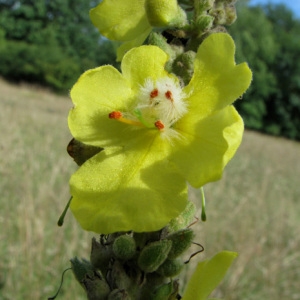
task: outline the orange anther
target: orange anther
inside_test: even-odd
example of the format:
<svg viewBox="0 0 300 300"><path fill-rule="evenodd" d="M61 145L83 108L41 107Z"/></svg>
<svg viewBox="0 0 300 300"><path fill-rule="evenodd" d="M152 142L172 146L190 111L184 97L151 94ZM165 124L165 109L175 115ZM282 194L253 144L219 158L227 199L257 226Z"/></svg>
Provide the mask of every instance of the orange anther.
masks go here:
<svg viewBox="0 0 300 300"><path fill-rule="evenodd" d="M150 96L152 98L154 98L158 96L158 89L153 89L155 90L151 91Z"/></svg>
<svg viewBox="0 0 300 300"><path fill-rule="evenodd" d="M112 119L120 119L122 117L122 113L118 111L114 111L110 113L109 114L109 118Z"/></svg>
<svg viewBox="0 0 300 300"><path fill-rule="evenodd" d="M171 91L167 91L165 94L166 98L169 100L173 101L172 91L171 93Z"/></svg>
<svg viewBox="0 0 300 300"><path fill-rule="evenodd" d="M164 129L165 125L164 127L164 124L159 120L154 123L154 124L156 128L160 130Z"/></svg>

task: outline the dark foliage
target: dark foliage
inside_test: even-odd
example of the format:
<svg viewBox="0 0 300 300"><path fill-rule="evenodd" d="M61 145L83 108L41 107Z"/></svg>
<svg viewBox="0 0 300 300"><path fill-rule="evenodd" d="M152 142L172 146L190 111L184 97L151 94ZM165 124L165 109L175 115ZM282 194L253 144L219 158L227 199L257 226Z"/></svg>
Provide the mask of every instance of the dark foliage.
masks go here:
<svg viewBox="0 0 300 300"><path fill-rule="evenodd" d="M89 9L96 4L91 1L69 0L23 0L19 1L5 0L0 1L0 74L10 80L35 82L49 86L57 90L64 91L68 90L74 83L83 71L107 63L114 63L114 56L112 46L109 41L101 40L99 34L92 24L89 18Z"/></svg>

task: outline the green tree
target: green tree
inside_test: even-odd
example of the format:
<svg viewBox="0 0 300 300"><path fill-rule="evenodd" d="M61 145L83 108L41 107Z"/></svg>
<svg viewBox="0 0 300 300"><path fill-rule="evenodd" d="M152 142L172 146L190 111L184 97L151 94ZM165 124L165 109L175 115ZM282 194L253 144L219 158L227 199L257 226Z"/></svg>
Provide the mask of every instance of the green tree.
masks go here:
<svg viewBox="0 0 300 300"><path fill-rule="evenodd" d="M237 56L239 61L248 61L253 71L254 76L252 85L248 92L243 96L244 100L236 102L237 108L244 117L246 127L275 135L280 135L295 139L300 139L300 120L296 116L300 116L300 63L297 58L300 51L300 41L299 37L300 27L300 23L286 7L282 5L268 5L264 7L257 6L253 7L247 7L248 1L240 1L238 8L238 17L237 22L228 29L236 41L237 49Z"/></svg>
<svg viewBox="0 0 300 300"><path fill-rule="evenodd" d="M4 32L4 38L0 52L0 63L2 67L0 71L3 76L15 80L23 80L37 82L49 85L59 90L68 90L84 70L92 68L104 63L111 63L113 58L112 49L108 41L101 40L99 34L91 23L88 13L93 3L91 1L51 0L26 0L14 1L2 0L0 3L0 21L1 31Z"/></svg>

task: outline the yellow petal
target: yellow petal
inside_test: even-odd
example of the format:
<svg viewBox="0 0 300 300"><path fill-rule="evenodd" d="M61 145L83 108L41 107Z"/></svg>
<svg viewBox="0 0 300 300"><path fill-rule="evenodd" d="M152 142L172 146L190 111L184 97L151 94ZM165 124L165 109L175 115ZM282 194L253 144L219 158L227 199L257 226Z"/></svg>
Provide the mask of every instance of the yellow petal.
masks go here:
<svg viewBox="0 0 300 300"><path fill-rule="evenodd" d="M144 84L146 79L150 79L155 80L164 77L169 76L164 68L166 61L167 63L168 55L162 50L156 46L150 46L149 45L135 48L128 52L126 54L123 59L121 67L123 76L130 82L133 89L136 93L140 88L140 86Z"/></svg>
<svg viewBox="0 0 300 300"><path fill-rule="evenodd" d="M219 180L221 177L225 166L233 156L241 142L244 126L241 118L233 106L229 106L201 120L196 123L190 122L189 118L185 118L176 124L176 129L181 133L182 138L175 146L177 150L171 158L185 176L188 182L194 187L198 188L209 182Z"/></svg>
<svg viewBox="0 0 300 300"><path fill-rule="evenodd" d="M101 34L112 40L123 41L127 41L132 40L136 38L142 34L151 27L148 21L145 13L144 4L145 0L104 0L96 7L90 10L90 17L93 23L99 30Z"/></svg>
<svg viewBox="0 0 300 300"><path fill-rule="evenodd" d="M128 139L132 131L128 131L126 126L114 120L108 118L109 113L116 110L124 111L128 109L127 105L130 105L131 90L128 83L117 70L110 66L103 66L86 72L82 75L72 89L70 94L75 107L70 111L68 119L69 127L72 134L76 139L84 143L96 146L104 147L108 145L120 145L120 138Z"/></svg>
<svg viewBox="0 0 300 300"><path fill-rule="evenodd" d="M196 112L194 118L202 118L216 110L219 110L232 103L246 91L250 84L252 79L252 75L251 71L246 63L236 65L234 60L235 48L234 42L228 34L222 33L215 33L206 38L199 48L195 59L194 74L189 84L184 90L189 96L189 104L190 110Z"/></svg>
<svg viewBox="0 0 300 300"><path fill-rule="evenodd" d="M185 180L176 170L173 164L166 159L170 151L169 144L162 141L159 135L150 131L150 135L145 134L138 137L134 143L120 149L105 150L84 163L72 177L70 181L71 193L73 197L70 207L75 217L84 229L105 234L121 231L133 230L137 232L156 231L163 227L184 209L187 201L187 193Z"/></svg>
<svg viewBox="0 0 300 300"><path fill-rule="evenodd" d="M148 29L140 35L135 38L135 39L122 43L122 45L118 47L117 52L117 61L121 61L126 52L135 47L137 47L143 44L147 37L150 33L151 32L151 28Z"/></svg>

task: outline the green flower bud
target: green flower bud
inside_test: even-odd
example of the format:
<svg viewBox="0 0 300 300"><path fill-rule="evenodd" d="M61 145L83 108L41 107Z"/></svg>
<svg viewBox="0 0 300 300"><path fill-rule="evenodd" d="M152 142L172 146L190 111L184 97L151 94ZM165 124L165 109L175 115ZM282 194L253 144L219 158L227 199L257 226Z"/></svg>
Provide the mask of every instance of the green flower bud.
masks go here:
<svg viewBox="0 0 300 300"><path fill-rule="evenodd" d="M171 281L170 283L164 284L160 286L156 289L154 293L151 297L150 299L153 300L164 300L164 299L168 300L172 293L174 292L173 288L173 284Z"/></svg>
<svg viewBox="0 0 300 300"><path fill-rule="evenodd" d="M71 264L71 267L76 279L81 283L85 279L87 275L89 276L93 276L95 269L90 262L84 259L83 258L81 262L77 257L75 257L70 260Z"/></svg>
<svg viewBox="0 0 300 300"><path fill-rule="evenodd" d="M169 240L162 240L155 242L151 243L144 248L143 248L138 259L138 264L141 270L142 270L147 273L155 272L158 268L166 259L172 246L172 242Z"/></svg>
<svg viewBox="0 0 300 300"><path fill-rule="evenodd" d="M172 235L167 236L168 240L172 241L172 247L168 255L168 258L172 259L177 257L185 252L190 246L194 237L194 233L190 228L186 228L171 234Z"/></svg>
<svg viewBox="0 0 300 300"><path fill-rule="evenodd" d="M230 5L226 7L225 6L226 20L226 25L230 25L235 22L237 18L236 9L234 5Z"/></svg>
<svg viewBox="0 0 300 300"><path fill-rule="evenodd" d="M180 27L184 26L187 22L187 18L185 12L181 9L176 0L145 0L145 8L148 20L150 24L154 27Z"/></svg>
<svg viewBox="0 0 300 300"><path fill-rule="evenodd" d="M93 238L92 241L91 253L90 258L91 263L94 267L99 269L103 271L107 270L109 267L109 263L113 253L112 254L111 248L98 242L97 242L95 238Z"/></svg>
<svg viewBox="0 0 300 300"><path fill-rule="evenodd" d="M126 235L122 235L118 237L114 241L112 249L116 257L122 260L127 260L131 259L134 255L136 251L136 246L135 241L133 238L133 237Z"/></svg>
<svg viewBox="0 0 300 300"><path fill-rule="evenodd" d="M179 230L187 227L192 222L195 217L196 212L196 208L194 203L190 201L188 201L186 206L182 213L176 218L171 220L167 228L168 232L175 232ZM190 52L191 60L194 61L195 53L193 55L191 50Z"/></svg>
<svg viewBox="0 0 300 300"><path fill-rule="evenodd" d="M213 17L209 15L204 14L202 15L201 15L197 18L196 25L199 31L204 31L209 30L212 26L214 21L214 17Z"/></svg>
<svg viewBox="0 0 300 300"><path fill-rule="evenodd" d="M198 9L199 13L202 12L204 12L212 8L214 4L215 0L202 0L195 4L198 5Z"/></svg>
<svg viewBox="0 0 300 300"><path fill-rule="evenodd" d="M115 287L119 288L121 290L125 290L130 286L131 282L130 278L129 277L125 271L123 266L122 265L119 261L115 261L112 267L111 274L111 278L112 286Z"/></svg>
<svg viewBox="0 0 300 300"><path fill-rule="evenodd" d="M83 281L82 283L85 289L87 294L87 298L90 300L102 299L106 299L110 293L110 289L108 284L103 280L101 280L101 278L96 276L90 277L87 276Z"/></svg>
<svg viewBox="0 0 300 300"><path fill-rule="evenodd" d="M113 290L110 294L109 293L108 300L131 300L131 298L128 294L127 291L118 289Z"/></svg>
<svg viewBox="0 0 300 300"><path fill-rule="evenodd" d="M169 277L171 278L179 274L181 271L183 267L183 262L178 260L167 259L157 270L156 272L165 277Z"/></svg>

